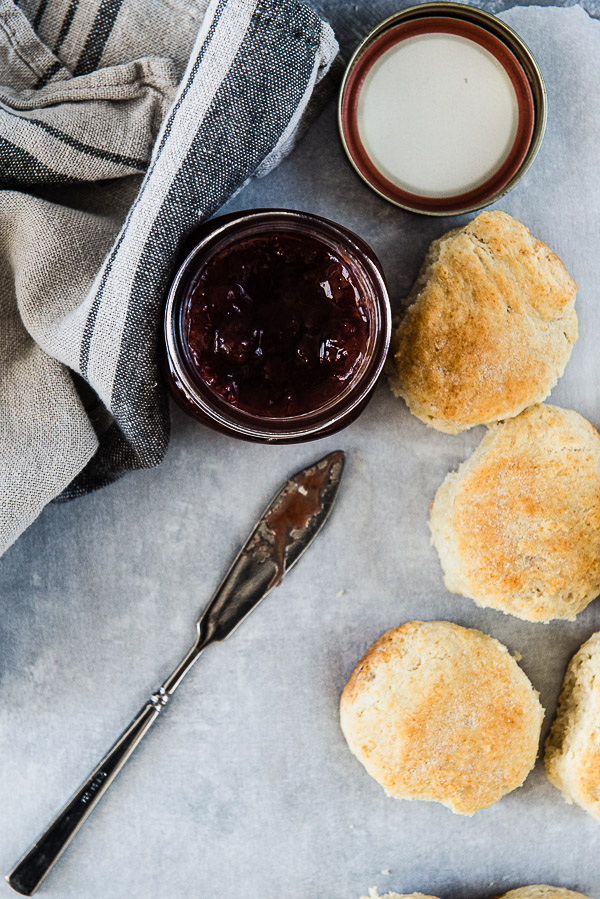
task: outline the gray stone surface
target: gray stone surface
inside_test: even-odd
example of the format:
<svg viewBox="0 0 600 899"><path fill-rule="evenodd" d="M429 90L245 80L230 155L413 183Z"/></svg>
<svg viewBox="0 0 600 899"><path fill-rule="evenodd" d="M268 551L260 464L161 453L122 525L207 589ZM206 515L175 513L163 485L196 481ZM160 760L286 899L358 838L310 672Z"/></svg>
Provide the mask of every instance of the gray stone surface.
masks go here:
<svg viewBox="0 0 600 899"><path fill-rule="evenodd" d="M172 446L160 469L135 474L88 498L49 508L0 561L0 866L6 872L189 646L196 617L264 503L288 474L334 447L346 449L349 463L338 506L327 528L293 573L227 643L208 651L42 888L50 899L167 899L238 895L248 899L357 899L370 885L407 892L419 890L449 899L490 897L521 884L541 881L564 885L600 899L600 826L551 788L539 763L523 788L471 819L457 817L436 804L394 802L368 777L347 750L336 719L339 694L360 654L386 629L411 618L447 618L491 633L523 656L522 666L540 691L549 724L568 656L600 625L600 604L594 603L574 623L526 624L446 593L426 525L428 506L441 479L479 442L480 430L454 437L425 429L382 384L362 419L336 437L297 447L261 447L215 435L174 410ZM509 13L508 19L530 43L545 71L550 95L550 123L540 156L524 180L501 204L558 252L579 282L580 341L552 399L600 424L598 346L600 318L597 301L600 204L597 139L600 123L600 27L580 11L526 9ZM293 155L269 178L251 185L227 207L290 206L328 215L361 233L381 256L395 303L409 288L428 242L451 223L408 215L379 199L353 173L340 148L332 102ZM387 0L366 5L323 1L321 7L337 27L346 50L376 21L396 8Z"/></svg>

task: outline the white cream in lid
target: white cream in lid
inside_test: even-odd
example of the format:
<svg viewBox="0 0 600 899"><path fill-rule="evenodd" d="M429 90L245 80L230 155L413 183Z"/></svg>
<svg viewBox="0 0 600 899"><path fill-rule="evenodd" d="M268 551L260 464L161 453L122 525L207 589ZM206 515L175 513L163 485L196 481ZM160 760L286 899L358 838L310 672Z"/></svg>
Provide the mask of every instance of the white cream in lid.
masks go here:
<svg viewBox="0 0 600 899"><path fill-rule="evenodd" d="M349 65L342 86L339 110L340 130L345 150L360 176L382 196L409 210L435 215L455 214L483 207L507 191L530 164L540 144L545 124L545 93L538 67L520 38L495 17L461 4L431 2L403 11L380 25L359 47Z"/></svg>
<svg viewBox="0 0 600 899"><path fill-rule="evenodd" d="M374 166L390 181L404 191L426 197L451 197L466 193L488 181L507 159L515 141L519 117L517 94L507 71L489 51L474 41L456 34L433 33L407 38L392 46L377 59L364 79L357 104L358 131L364 147Z"/></svg>

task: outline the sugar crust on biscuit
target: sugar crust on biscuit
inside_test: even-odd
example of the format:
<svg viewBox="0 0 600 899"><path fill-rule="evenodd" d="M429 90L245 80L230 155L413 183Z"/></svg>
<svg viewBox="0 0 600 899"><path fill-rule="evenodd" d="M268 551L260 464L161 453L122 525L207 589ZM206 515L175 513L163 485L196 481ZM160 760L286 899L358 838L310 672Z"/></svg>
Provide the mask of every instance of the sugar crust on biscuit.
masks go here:
<svg viewBox="0 0 600 899"><path fill-rule="evenodd" d="M600 822L600 632L596 632L580 647L569 663L562 686L557 713L546 742L545 753L546 772L550 782L560 790L567 802L576 804Z"/></svg>
<svg viewBox="0 0 600 899"><path fill-rule="evenodd" d="M361 897L361 899L436 899L438 898L420 893L404 894L399 894L395 892L388 892L383 895L379 895L376 888L371 888L369 891L369 895Z"/></svg>
<svg viewBox="0 0 600 899"><path fill-rule="evenodd" d="M479 606L496 609L529 621L572 620L600 593L600 435L587 420L574 411L543 404L529 408L516 418L491 426L479 446L457 471L449 474L435 494L430 517L431 540L439 556L448 590L472 598Z"/></svg>
<svg viewBox="0 0 600 899"><path fill-rule="evenodd" d="M432 243L408 300L410 305L394 333L387 371L392 391L405 400L411 412L428 425L451 434L474 426L512 417L534 403L544 401L565 369L578 334L575 306L576 285L557 256L545 244L533 237L525 226L502 211L484 211L463 228L454 229Z"/></svg>
<svg viewBox="0 0 600 899"><path fill-rule="evenodd" d="M566 889L547 885L531 885L513 890L496 899L589 899L583 894ZM361 899L436 899L436 897L428 896L420 893L406 894L400 894L393 892L389 892L384 895L380 896L375 888L370 888L368 896L361 897Z"/></svg>
<svg viewBox="0 0 600 899"><path fill-rule="evenodd" d="M441 802L455 813L469 815L488 807L522 784L536 760L543 713L536 691L503 644L481 632L444 621L422 622L409 622L383 635L358 663L343 692L340 705L341 727L351 751L391 797Z"/></svg>
<svg viewBox="0 0 600 899"><path fill-rule="evenodd" d="M500 899L590 899L580 893L563 888L546 885L536 884L515 889L497 898Z"/></svg>

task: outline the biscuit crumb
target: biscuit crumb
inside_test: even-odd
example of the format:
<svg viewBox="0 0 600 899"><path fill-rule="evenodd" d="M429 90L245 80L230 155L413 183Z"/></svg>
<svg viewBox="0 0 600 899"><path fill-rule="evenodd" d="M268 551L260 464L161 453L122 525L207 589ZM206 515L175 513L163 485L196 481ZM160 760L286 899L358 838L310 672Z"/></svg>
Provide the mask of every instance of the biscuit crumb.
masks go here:
<svg viewBox="0 0 600 899"><path fill-rule="evenodd" d="M600 731L600 632L596 632L579 649L569 663L562 686L557 713L546 742L545 753L545 764L547 776L551 783L561 791L566 801L577 805L600 822L600 744L598 738Z"/></svg>
<svg viewBox="0 0 600 899"><path fill-rule="evenodd" d="M477 630L464 628L447 621L412 621L384 634L358 663L342 694L339 711L342 730L351 751L390 797L440 802L457 814L470 815L489 806L523 783L536 760L543 714L537 693L504 645Z"/></svg>
<svg viewBox="0 0 600 899"><path fill-rule="evenodd" d="M429 426L448 433L458 433L471 427L513 417L531 405L545 400L562 375L579 332L575 307L576 285L557 256L531 234L524 225L502 211L484 211L462 228L455 228L432 243L408 299L409 306L392 339L392 352L386 369L392 393L403 398L414 415Z"/></svg>
<svg viewBox="0 0 600 899"><path fill-rule="evenodd" d="M439 555L447 590L473 599L479 606L496 609L527 621L573 620L600 592L600 435L588 421L574 411L545 404L530 407L515 418L492 425L472 455L455 472L448 474L436 493L430 512L431 539Z"/></svg>

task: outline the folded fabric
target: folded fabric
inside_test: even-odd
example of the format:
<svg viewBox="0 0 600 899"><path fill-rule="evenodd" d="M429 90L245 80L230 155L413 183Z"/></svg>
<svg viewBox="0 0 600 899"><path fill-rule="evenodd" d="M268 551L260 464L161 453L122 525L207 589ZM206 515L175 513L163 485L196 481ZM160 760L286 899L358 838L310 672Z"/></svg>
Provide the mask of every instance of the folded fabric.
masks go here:
<svg viewBox="0 0 600 899"><path fill-rule="evenodd" d="M298 0L54 0L0 0L0 553L4 551L53 498L68 499L110 482L128 470L156 465L164 455L169 433L168 404L157 364L160 307L183 239L253 176L267 174L289 151L322 91L338 49L332 30Z"/></svg>

